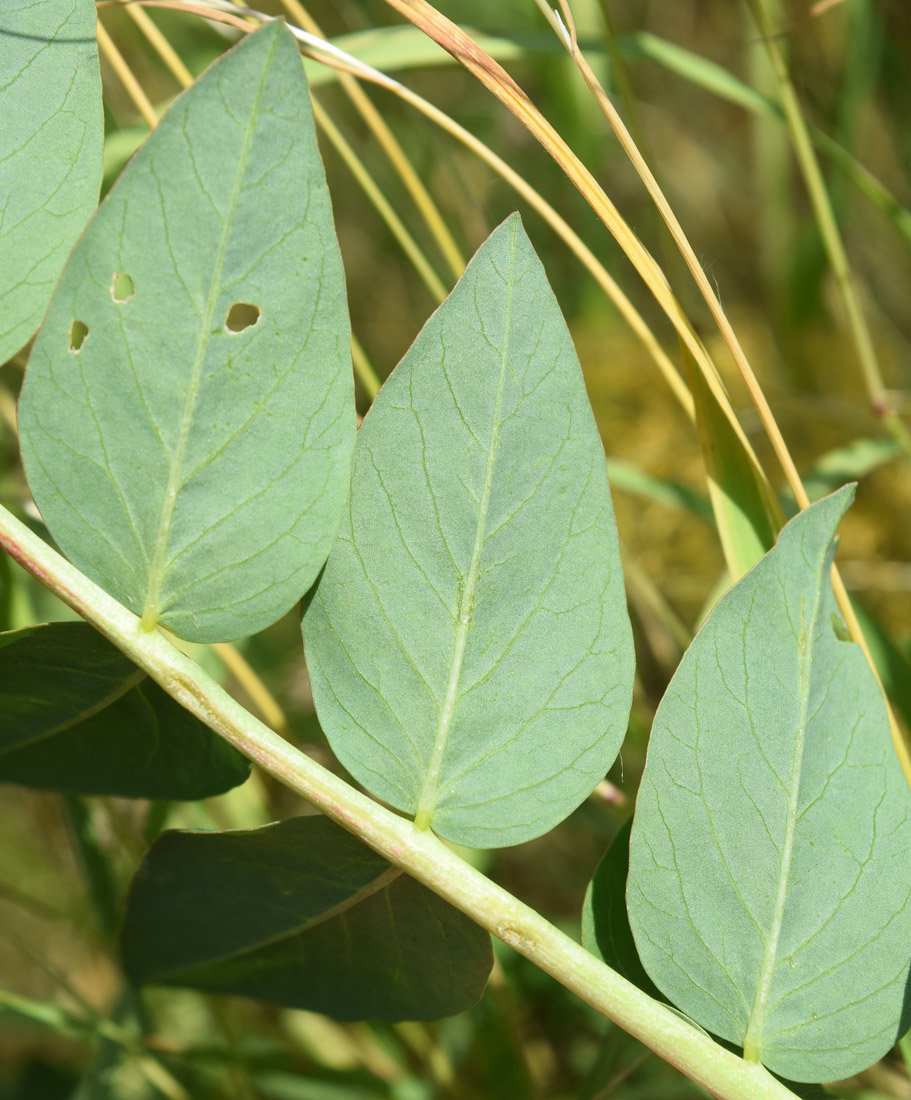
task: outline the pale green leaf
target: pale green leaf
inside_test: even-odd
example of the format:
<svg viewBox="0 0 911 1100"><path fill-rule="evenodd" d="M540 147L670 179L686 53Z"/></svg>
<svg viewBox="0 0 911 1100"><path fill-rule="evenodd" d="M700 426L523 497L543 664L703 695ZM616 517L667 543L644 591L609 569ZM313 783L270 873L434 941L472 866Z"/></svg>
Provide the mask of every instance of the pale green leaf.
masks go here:
<svg viewBox="0 0 911 1100"><path fill-rule="evenodd" d="M190 987L214 993L239 994L290 1007L310 1009L342 1020L385 1019L433 1019L466 1010L479 1000L493 962L489 935L439 897L396 869L327 818L294 818L256 830L198 834L177 832L163 834L147 854L134 879L127 902L122 935L125 968L134 981Z"/></svg>
<svg viewBox="0 0 911 1100"><path fill-rule="evenodd" d="M882 696L859 647L842 639L829 577L835 528L853 496L851 486L821 500L785 526L776 545L718 604L684 658L656 714L632 832L627 896L631 923L641 959L654 982L676 1005L712 1033L744 1047L746 1055L789 1079L808 1082L848 1077L881 1058L908 1026L908 987L911 956L911 796L894 752Z"/></svg>
<svg viewBox="0 0 911 1100"><path fill-rule="evenodd" d="M322 165L317 150L306 83L293 39L278 21L244 39L178 100L131 162L87 229L66 268L28 366L20 407L22 452L30 487L52 535L72 561L152 625L159 621L184 638L199 641L233 638L259 630L285 613L313 581L331 545L346 491L355 430L345 285Z"/></svg>
<svg viewBox="0 0 911 1100"><path fill-rule="evenodd" d="M478 848L517 843L547 831L579 804L603 776L619 749L629 712L633 667L631 640L604 455L572 342L540 264L516 215L494 231L385 385L359 431L352 491L340 533L304 620L306 654L319 718L342 763L372 792L453 841Z"/></svg>
<svg viewBox="0 0 911 1100"><path fill-rule="evenodd" d="M0 635L0 781L83 794L102 794L155 799L197 799L219 794L246 781L251 764L183 708L94 629L84 622L65 622L33 627Z"/></svg>
<svg viewBox="0 0 911 1100"><path fill-rule="evenodd" d="M93 0L5 0L0 6L0 261L0 365L26 343L38 327L69 252L97 203L102 171L103 116Z"/></svg>

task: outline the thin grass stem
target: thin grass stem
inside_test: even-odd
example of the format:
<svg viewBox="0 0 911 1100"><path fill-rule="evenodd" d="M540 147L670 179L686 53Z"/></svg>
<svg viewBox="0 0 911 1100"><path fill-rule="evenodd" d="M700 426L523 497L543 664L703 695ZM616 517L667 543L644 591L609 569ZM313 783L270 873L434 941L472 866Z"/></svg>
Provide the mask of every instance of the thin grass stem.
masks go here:
<svg viewBox="0 0 911 1100"><path fill-rule="evenodd" d="M371 131L407 190L438 246L454 279L458 279L465 266L465 260L435 202L388 125L373 103L355 79L349 73L339 72L338 79L340 85ZM281 0L283 7L302 29L323 39L323 32L298 0Z"/></svg>
<svg viewBox="0 0 911 1100"><path fill-rule="evenodd" d="M650 328L600 261L557 211L521 176L476 137L427 100L387 75L366 65L323 40L291 27L307 52L323 63L381 86L412 106L471 150L503 178L551 227L592 275L630 326L656 364L659 370L690 420L695 420L694 404L686 384ZM209 0L193 3L188 0L136 0L148 6L169 8L220 20L247 32L251 28L238 16L222 6L227 0Z"/></svg>
<svg viewBox="0 0 911 1100"><path fill-rule="evenodd" d="M750 6L764 41L777 82L781 107L784 112L796 160L803 177L836 284L842 299L849 331L873 409L907 455L911 458L911 433L893 407L891 397L885 385L866 318L860 304L852 271L797 95L765 7L763 0L750 0Z"/></svg>
<svg viewBox="0 0 911 1100"><path fill-rule="evenodd" d="M99 20L97 26L97 37L100 50L122 84L137 110L152 131L158 125L158 118L154 108L132 70L114 43L107 31Z"/></svg>
<svg viewBox="0 0 911 1100"><path fill-rule="evenodd" d="M371 364L369 359L363 347L357 337L352 332L351 341L352 361L356 377L361 384L372 402L381 387L382 383Z"/></svg>
<svg viewBox="0 0 911 1100"><path fill-rule="evenodd" d="M235 645L228 643L212 643L211 648L240 686L264 721L285 739L293 739L293 733L288 719L279 703L258 674Z"/></svg>
<svg viewBox="0 0 911 1100"><path fill-rule="evenodd" d="M360 159L316 98L311 96L316 123L326 136L391 232L432 296L440 304L447 295L447 290L420 247Z"/></svg>
<svg viewBox="0 0 911 1100"><path fill-rule="evenodd" d="M179 84L185 89L192 84L194 77L168 40L144 9L138 3L125 5L128 14L133 20Z"/></svg>

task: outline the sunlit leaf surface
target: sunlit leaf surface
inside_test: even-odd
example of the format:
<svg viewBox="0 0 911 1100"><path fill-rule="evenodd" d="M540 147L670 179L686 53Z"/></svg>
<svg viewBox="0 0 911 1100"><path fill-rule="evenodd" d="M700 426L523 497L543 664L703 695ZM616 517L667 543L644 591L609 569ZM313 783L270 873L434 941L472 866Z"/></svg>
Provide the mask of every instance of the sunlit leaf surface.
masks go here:
<svg viewBox="0 0 911 1100"><path fill-rule="evenodd" d="M517 216L503 223L480 249L451 295L429 321L377 398L359 433L351 497L324 574L304 619L306 651L318 713L333 747L347 768L374 793L455 842L484 848L516 843L547 831L579 804L601 779L617 753L629 712L633 671L631 641L604 456L574 348L547 279Z"/></svg>
<svg viewBox="0 0 911 1100"><path fill-rule="evenodd" d="M103 116L93 0L5 0L0 6L0 277L0 365L26 343L38 327L69 252L97 203L102 171Z"/></svg>
<svg viewBox="0 0 911 1100"><path fill-rule="evenodd" d="M674 1003L708 1030L734 1043L784 1077L809 1082L848 1077L879 1059L909 1026L908 995L911 924L911 795L896 758L881 694L859 647L844 640L829 579L835 529L852 496L850 487L820 501L786 525L775 548L720 601L688 651L656 714L632 832L628 894L630 919L641 959L654 982Z"/></svg>
<svg viewBox="0 0 911 1100"><path fill-rule="evenodd" d="M238 637L266 626L288 610L313 581L331 544L345 496L355 428L345 285L303 71L292 37L277 21L245 39L180 98L131 162L93 220L69 262L31 357L20 406L22 452L31 490L54 538L73 562L144 618L147 628L160 621L185 639L205 641Z"/></svg>

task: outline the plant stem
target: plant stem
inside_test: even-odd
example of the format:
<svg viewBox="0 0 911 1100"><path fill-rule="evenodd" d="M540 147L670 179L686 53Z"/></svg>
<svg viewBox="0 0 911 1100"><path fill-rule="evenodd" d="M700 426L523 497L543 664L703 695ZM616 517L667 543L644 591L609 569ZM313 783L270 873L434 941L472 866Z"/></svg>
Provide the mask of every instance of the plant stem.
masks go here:
<svg viewBox="0 0 911 1100"><path fill-rule="evenodd" d="M5 509L0 506L0 546L139 665L177 701L269 774L300 794L337 823L523 955L721 1100L794 1100L794 1095L765 1069L726 1050L681 1015L653 999L599 961L545 918L478 872L429 831L379 805L284 741L231 698L217 683L156 631L143 631L138 617L126 609L59 555Z"/></svg>
<svg viewBox="0 0 911 1100"><path fill-rule="evenodd" d="M465 261L443 217L426 187L383 117L358 83L349 73L338 72L338 82L376 139L403 183L445 258L453 279L458 280L465 266ZM302 29L320 37L326 37L298 0L281 0L283 7Z"/></svg>
<svg viewBox="0 0 911 1100"><path fill-rule="evenodd" d="M87 883L96 920L100 931L105 940L111 940L115 935L119 920L119 896L114 873L107 855L98 839L86 800L76 795L62 794L62 800L72 831Z"/></svg>
<svg viewBox="0 0 911 1100"><path fill-rule="evenodd" d="M778 85L780 103L790 132L795 156L806 186L835 280L842 298L848 326L873 409L907 455L911 457L911 433L894 409L883 379L867 322L860 305L849 262L796 93L763 0L750 0L752 11L763 38Z"/></svg>
<svg viewBox="0 0 911 1100"><path fill-rule="evenodd" d="M137 110L151 130L155 129L158 123L158 118L154 108L136 77L100 21L97 25L97 37L100 50L119 78Z"/></svg>
<svg viewBox="0 0 911 1100"><path fill-rule="evenodd" d="M388 228L413 266L437 304L443 301L447 295L447 289L418 244L377 184L373 177L317 99L312 96L312 105L315 120L321 131L326 136Z"/></svg>

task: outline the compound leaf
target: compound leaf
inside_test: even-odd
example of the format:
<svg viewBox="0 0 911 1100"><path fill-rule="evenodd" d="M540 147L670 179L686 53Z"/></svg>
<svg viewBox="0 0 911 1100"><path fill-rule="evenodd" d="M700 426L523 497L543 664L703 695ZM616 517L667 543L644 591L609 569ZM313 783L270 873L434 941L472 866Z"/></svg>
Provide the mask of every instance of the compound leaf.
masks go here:
<svg viewBox="0 0 911 1100"><path fill-rule="evenodd" d="M159 621L184 638L199 641L233 638L261 629L282 615L312 583L332 543L347 487L355 425L344 278L298 50L287 30L277 20L242 41L181 96L124 171L72 254L31 357L20 405L22 453L31 490L54 538L76 565L142 616L147 629Z"/></svg>
<svg viewBox="0 0 911 1100"><path fill-rule="evenodd" d="M376 794L452 841L481 848L517 843L548 831L587 796L614 760L628 719L633 673L631 638L604 455L574 349L551 288L516 215L493 232L383 388L359 432L351 494L336 543L304 617L305 646L317 711L334 749L350 772Z"/></svg>
<svg viewBox="0 0 911 1100"><path fill-rule="evenodd" d="M69 252L97 203L102 173L103 115L93 0L4 0L0 11L0 197L0 365L24 345L38 327Z"/></svg>
<svg viewBox="0 0 911 1100"><path fill-rule="evenodd" d="M87 623L61 622L0 634L0 781L83 794L103 794L152 799L197 799L221 793L245 781L251 764L186 711Z"/></svg>
<svg viewBox="0 0 911 1100"><path fill-rule="evenodd" d="M158 838L137 872L127 902L122 941L126 971L135 980L252 997L285 1006L310 1009L341 1020L386 1019L434 1019L466 1010L479 1000L493 962L489 935L424 887L397 870L327 818L293 818L255 830L201 834L170 832Z"/></svg>
<svg viewBox="0 0 911 1100"><path fill-rule="evenodd" d="M708 1030L743 1047L745 1055L786 1078L807 1082L849 1077L879 1059L909 1026L908 995L911 932L911 795L893 749L882 696L859 647L844 641L829 578L835 528L854 494L849 486L803 511L784 528L775 547L721 600L687 652L657 711L632 831L627 898L632 929L642 962L654 982L676 1005Z"/></svg>

